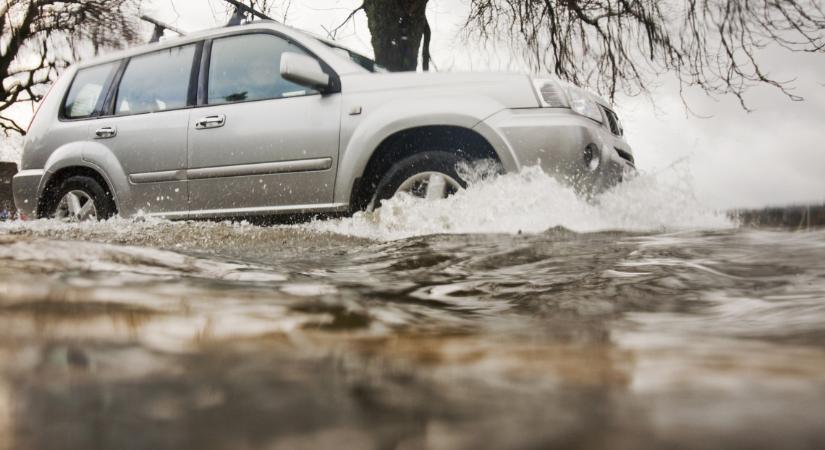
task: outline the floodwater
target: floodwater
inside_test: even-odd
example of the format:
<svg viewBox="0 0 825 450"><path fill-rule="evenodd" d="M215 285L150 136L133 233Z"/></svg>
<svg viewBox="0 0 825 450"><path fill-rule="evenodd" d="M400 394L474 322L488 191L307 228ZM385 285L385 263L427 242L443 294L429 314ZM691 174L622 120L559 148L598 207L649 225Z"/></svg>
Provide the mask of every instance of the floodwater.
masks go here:
<svg viewBox="0 0 825 450"><path fill-rule="evenodd" d="M136 219L93 224L63 224L45 221L0 224L0 449L352 449L651 448L825 448L825 230L747 228L698 204L685 181L664 183L662 177L641 177L591 201L583 201L539 172L526 172L477 183L451 199L433 202L401 197L372 214L291 226L260 227L244 223L172 222Z"/></svg>

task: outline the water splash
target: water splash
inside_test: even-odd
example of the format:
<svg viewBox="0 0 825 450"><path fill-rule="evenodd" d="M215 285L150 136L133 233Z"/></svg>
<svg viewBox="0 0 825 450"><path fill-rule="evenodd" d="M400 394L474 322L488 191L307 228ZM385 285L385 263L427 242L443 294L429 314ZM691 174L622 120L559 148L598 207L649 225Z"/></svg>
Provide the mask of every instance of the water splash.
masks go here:
<svg viewBox="0 0 825 450"><path fill-rule="evenodd" d="M431 234L494 233L539 233L554 227L562 227L579 232L610 230L645 231L700 230L732 228L736 225L722 213L703 206L694 196L689 174L674 168L656 175L642 175L588 201L580 197L570 188L562 184L536 167L529 167L516 174L508 174L493 178L479 177L465 190L447 199L430 201L402 194L384 202L382 207L373 212L359 213L350 218L314 222L304 226L314 230L382 240L392 240Z"/></svg>
<svg viewBox="0 0 825 450"><path fill-rule="evenodd" d="M348 218L316 221L294 226L260 227L244 222L175 222L145 217L111 220L94 224L67 224L49 220L0 224L0 233L67 239L89 239L118 244L145 245L167 248L208 248L217 245L225 250L229 240L236 246L247 248L254 242L288 239L340 242L354 237L385 241L437 234L516 233L541 233L551 228L563 227L580 233L609 230L644 231L712 230L731 228L736 226L725 214L702 205L694 195L690 174L675 167L659 174L639 176L588 201L537 167L525 168L521 173L491 176L492 167L481 165L473 168L464 168L463 178L471 180L468 188L447 199L431 201L400 194L375 211L358 213Z"/></svg>

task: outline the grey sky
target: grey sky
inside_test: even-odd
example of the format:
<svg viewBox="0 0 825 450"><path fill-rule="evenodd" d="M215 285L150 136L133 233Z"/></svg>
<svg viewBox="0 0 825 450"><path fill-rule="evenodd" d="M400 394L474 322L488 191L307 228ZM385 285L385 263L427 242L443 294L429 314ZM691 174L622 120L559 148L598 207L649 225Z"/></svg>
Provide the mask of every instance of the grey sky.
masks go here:
<svg viewBox="0 0 825 450"><path fill-rule="evenodd" d="M770 75L778 79L794 79L795 94L804 96L805 102L793 102L775 89L760 87L749 92L747 99L755 111L747 114L734 98L709 99L701 92L688 92L686 97L693 110L707 119L688 116L672 79L663 76L650 98L617 98L617 106L642 172L666 173L674 164L683 172L692 172L694 189L699 200L711 207L758 206L773 204L825 202L825 64L825 54L794 54L769 48L762 56ZM504 44L483 47L461 39L461 27L467 2L463 0L431 0L428 13L433 31L432 54L439 70L461 71L472 70L523 71L523 66ZM223 0L153 0L146 9L152 16L187 30L218 26L225 22ZM341 22L361 0L294 0L287 17L287 24L323 35ZM372 54L365 15L358 13L352 23L337 33L341 42L366 54ZM276 18L281 19L284 11L276 10Z"/></svg>

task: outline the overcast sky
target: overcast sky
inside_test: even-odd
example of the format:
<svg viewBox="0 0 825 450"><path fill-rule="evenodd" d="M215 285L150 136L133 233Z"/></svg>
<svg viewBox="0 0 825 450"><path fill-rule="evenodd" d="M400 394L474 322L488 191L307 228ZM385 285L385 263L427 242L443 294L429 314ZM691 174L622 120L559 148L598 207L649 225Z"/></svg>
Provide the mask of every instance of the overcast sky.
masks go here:
<svg viewBox="0 0 825 450"><path fill-rule="evenodd" d="M701 92L688 92L687 99L694 111L709 118L695 118L686 112L673 82L667 76L658 81L662 86L653 91L652 99L618 97L616 108L623 120L629 142L633 146L639 168L645 172L667 172L675 163L683 174L686 170L693 174L693 184L698 199L712 207L757 206L776 204L825 202L825 54L797 54L771 49L763 53L763 61L770 75L777 79L794 79L794 93L805 98L805 102L793 102L775 89L757 88L748 93L747 99L754 112L745 113L734 98L709 99ZM434 61L439 70L460 71L476 70L521 71L523 67L506 47L486 48L461 39L462 23L466 10L466 0L430 0L428 15L433 32L432 50ZM195 30L222 25L226 21L224 1L219 0L153 0L147 8L150 15L186 30ZM323 35L342 21L361 0L302 0L293 2L286 18L287 24ZM350 25L338 33L340 42L371 56L370 37L364 14L359 12ZM275 9L275 17L282 20L284 11Z"/></svg>

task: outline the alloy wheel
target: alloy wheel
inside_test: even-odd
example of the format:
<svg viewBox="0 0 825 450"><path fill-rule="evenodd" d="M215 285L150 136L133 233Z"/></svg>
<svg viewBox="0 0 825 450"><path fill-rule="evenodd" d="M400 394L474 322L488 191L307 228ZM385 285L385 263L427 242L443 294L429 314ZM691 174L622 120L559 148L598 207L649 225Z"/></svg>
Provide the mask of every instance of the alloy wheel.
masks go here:
<svg viewBox="0 0 825 450"><path fill-rule="evenodd" d="M86 192L79 190L72 190L65 194L58 204L52 218L66 222L75 222L92 221L97 220L97 209L91 196Z"/></svg>
<svg viewBox="0 0 825 450"><path fill-rule="evenodd" d="M461 189L460 183L448 175L438 172L423 172L413 175L402 182L396 192L405 192L416 197L423 198L430 200L445 198L457 192Z"/></svg>

